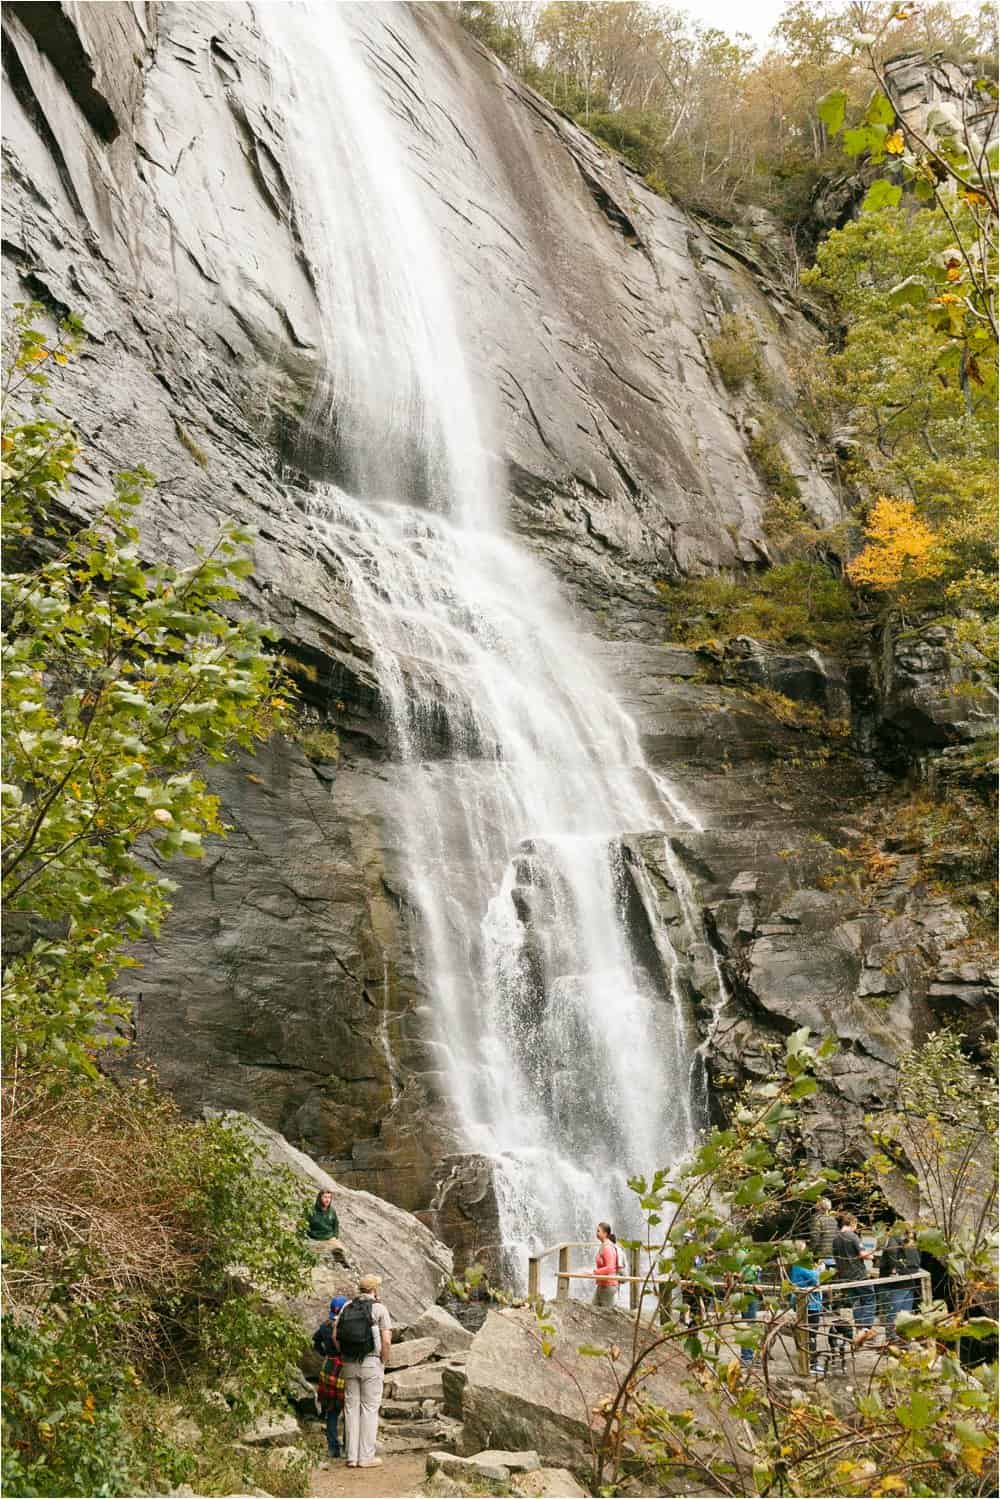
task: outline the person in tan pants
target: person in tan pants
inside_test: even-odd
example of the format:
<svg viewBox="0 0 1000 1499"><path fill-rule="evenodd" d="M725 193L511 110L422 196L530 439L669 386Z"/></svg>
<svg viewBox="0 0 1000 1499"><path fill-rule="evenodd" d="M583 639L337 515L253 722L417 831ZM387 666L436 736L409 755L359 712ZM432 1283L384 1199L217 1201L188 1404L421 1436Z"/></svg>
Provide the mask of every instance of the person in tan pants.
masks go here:
<svg viewBox="0 0 1000 1499"><path fill-rule="evenodd" d="M341 1310L334 1328L334 1338L342 1353L345 1384L345 1419L347 1467L377 1467L383 1462L375 1454L385 1366L391 1344L391 1323L387 1309L378 1299L381 1281L377 1275L364 1275L358 1281L358 1296Z"/></svg>

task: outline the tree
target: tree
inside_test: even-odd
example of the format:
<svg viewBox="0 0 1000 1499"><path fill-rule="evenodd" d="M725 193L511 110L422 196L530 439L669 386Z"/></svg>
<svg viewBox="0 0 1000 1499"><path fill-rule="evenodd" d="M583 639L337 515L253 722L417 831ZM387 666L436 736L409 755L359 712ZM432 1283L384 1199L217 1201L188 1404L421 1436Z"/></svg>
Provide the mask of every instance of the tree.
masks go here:
<svg viewBox="0 0 1000 1499"><path fill-rule="evenodd" d="M997 301L997 168L999 147L996 137L998 82L965 65L951 69L946 96L929 102L924 109L903 108L894 88L891 54L900 47L899 23L911 22L920 7L904 3L890 6L887 13L869 5L855 5L852 13L860 28L854 40L876 85L859 123L845 128L847 95L837 88L820 100L817 111L828 131L842 138L846 153L878 165L895 162L918 201L934 205L947 223L954 239L945 267L949 289L946 302L938 295L932 278L915 279L907 288L908 300L931 306L934 321L963 343L963 372L998 340ZM865 206L876 208L899 203L902 187L893 180L878 180L869 191ZM970 32L962 37L966 45L973 45Z"/></svg>
<svg viewBox="0 0 1000 1499"><path fill-rule="evenodd" d="M864 526L866 546L848 565L847 574L853 582L866 585L880 592L901 595L910 584L939 577L944 565L940 544L932 529L917 515L913 501L880 496L869 513Z"/></svg>
<svg viewBox="0 0 1000 1499"><path fill-rule="evenodd" d="M66 324L53 339L31 326L43 309L21 305L4 390L3 468L4 626L1 644L6 687L3 798L6 837L1 870L5 904L4 1035L8 1068L58 1063L94 1074L94 1054L110 1021L125 1012L112 987L119 970L130 963L126 943L159 928L174 885L161 872L164 861L179 854L199 858L204 834L223 832L218 804L197 772L204 761L223 759L234 744L248 747L279 724L285 704L260 626L224 615L238 597L235 581L249 573L248 534L230 526L186 567L144 561L134 515L153 481L144 470L119 475L114 499L89 523L78 526L60 506L80 451L75 431L45 413L47 370L71 357L78 331Z"/></svg>
<svg viewBox="0 0 1000 1499"><path fill-rule="evenodd" d="M925 1226L921 1246L938 1258L950 1274L952 1303L968 1314L985 1284L992 1284L992 1300L995 1306L996 1257L995 1238L998 1189L996 1053L992 1050L989 1080L965 1054L959 1034L946 1030L931 1034L922 1046L909 1050L901 1059L898 1104L894 1110L873 1120L871 1129L880 1149L868 1164L878 1177L898 1175L907 1191L916 1195L917 1213Z"/></svg>
<svg viewBox="0 0 1000 1499"><path fill-rule="evenodd" d="M868 546L851 567L855 582L878 590L887 603L934 610L951 620L978 650L993 652L996 560L996 351L971 342L963 313L953 323L948 315L954 304L949 275L954 229L939 209L900 206L874 209L829 235L818 248L815 267L802 275L803 283L828 294L841 327L838 341L815 361L816 379L840 413L837 426L851 435L843 466L844 477L871 508L867 516ZM924 283L938 291L929 309Z"/></svg>

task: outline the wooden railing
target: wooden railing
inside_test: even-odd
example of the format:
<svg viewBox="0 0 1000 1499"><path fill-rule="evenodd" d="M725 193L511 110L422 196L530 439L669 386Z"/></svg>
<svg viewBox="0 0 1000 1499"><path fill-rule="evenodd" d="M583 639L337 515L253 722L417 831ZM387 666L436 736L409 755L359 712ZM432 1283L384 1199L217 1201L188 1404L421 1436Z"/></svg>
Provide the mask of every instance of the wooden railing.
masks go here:
<svg viewBox="0 0 1000 1499"><path fill-rule="evenodd" d="M875 1306L875 1318L878 1314L878 1293L884 1287L917 1283L919 1307L929 1309L932 1298L930 1272L920 1270L908 1274L847 1282L829 1281L817 1286L801 1288L785 1285L780 1293L794 1297L794 1335L798 1368L801 1374L808 1375L810 1364L808 1309L810 1297L818 1292L821 1296L830 1298L855 1289L870 1289ZM571 1271L570 1254L573 1249L592 1250L592 1243L583 1241L567 1241L553 1245L530 1257L528 1264L528 1293L531 1300L541 1297L542 1263L554 1255L558 1257L556 1276L556 1300L568 1299L571 1280L585 1280L597 1285L593 1271ZM612 1277L620 1284L629 1284L629 1309L634 1312L639 1308L641 1286L652 1292L661 1283L676 1283L676 1278L640 1274L640 1250L629 1249L629 1274ZM774 1296L780 1289L772 1284L756 1286L747 1284L743 1289L746 1294L757 1292L762 1301L766 1291ZM695 1290L704 1289L706 1297L712 1294L707 1289L695 1286Z"/></svg>
<svg viewBox="0 0 1000 1499"><path fill-rule="evenodd" d="M535 1299L541 1295L541 1262L554 1255L558 1255L558 1266L556 1274L556 1300L569 1298L570 1282L575 1279L586 1280L598 1285L593 1271L570 1271L570 1251L574 1249L593 1250L593 1244L585 1241L569 1241L553 1245L528 1259L528 1293L530 1298ZM647 1285L651 1289L659 1283L659 1277L648 1277L640 1274L640 1252L637 1248L626 1251L629 1262L629 1274L612 1276L619 1284L629 1284L629 1306L632 1311L638 1310L640 1298L640 1287Z"/></svg>
<svg viewBox="0 0 1000 1499"><path fill-rule="evenodd" d="M832 1299L844 1292L859 1289L870 1290L873 1306L872 1326L879 1317L879 1291L886 1286L914 1285L921 1310L929 1310L932 1300L931 1276L927 1270L922 1270L900 1275L885 1277L873 1277L849 1282L829 1281L813 1287L790 1287L790 1294L795 1297L795 1342L799 1374L808 1375L810 1367L810 1348L808 1316L809 1298L815 1294Z"/></svg>

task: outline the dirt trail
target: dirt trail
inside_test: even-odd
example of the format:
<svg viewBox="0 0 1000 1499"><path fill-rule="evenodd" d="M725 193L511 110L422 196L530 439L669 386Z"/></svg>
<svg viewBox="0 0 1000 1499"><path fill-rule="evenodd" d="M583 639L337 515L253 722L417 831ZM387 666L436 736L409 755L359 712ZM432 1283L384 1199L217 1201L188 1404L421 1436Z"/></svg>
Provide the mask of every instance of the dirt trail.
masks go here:
<svg viewBox="0 0 1000 1499"><path fill-rule="evenodd" d="M382 1467L367 1469L348 1469L343 1461L337 1461L330 1468L315 1467L311 1470L309 1494L320 1499L396 1499L411 1499L419 1494L426 1472L426 1452L384 1455Z"/></svg>

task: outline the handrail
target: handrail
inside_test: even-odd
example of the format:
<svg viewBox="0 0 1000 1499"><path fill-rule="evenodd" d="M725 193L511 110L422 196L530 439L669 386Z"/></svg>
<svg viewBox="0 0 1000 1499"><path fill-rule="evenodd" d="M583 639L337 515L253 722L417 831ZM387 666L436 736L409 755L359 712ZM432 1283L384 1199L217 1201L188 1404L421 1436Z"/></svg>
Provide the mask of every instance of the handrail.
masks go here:
<svg viewBox="0 0 1000 1499"><path fill-rule="evenodd" d="M920 1306L929 1307L932 1298L930 1273L925 1270L915 1270L909 1273L851 1281L825 1280L815 1286L796 1287L782 1281L783 1293L795 1297L795 1338L801 1374L809 1375L808 1299L814 1292L836 1294L855 1289L872 1289L902 1282L920 1281ZM569 1251L575 1248L591 1249L591 1241L561 1241L529 1257L528 1294L532 1300L540 1299L541 1263L554 1254L559 1256L556 1277L556 1300L568 1299L571 1280L576 1279L597 1280L594 1271L570 1271ZM638 1286L647 1286L652 1289L675 1278L640 1274L640 1250L631 1248L628 1252L630 1274L609 1276L618 1284L628 1284L630 1312L638 1311L640 1302ZM756 1293L762 1297L765 1286L748 1282L743 1288L744 1293ZM770 1285L765 1288L772 1291L778 1288Z"/></svg>

